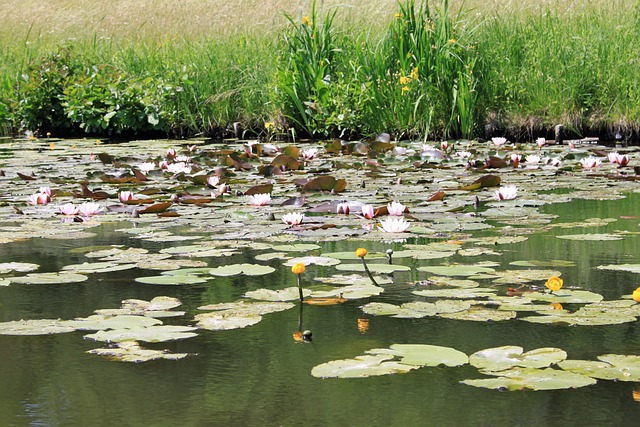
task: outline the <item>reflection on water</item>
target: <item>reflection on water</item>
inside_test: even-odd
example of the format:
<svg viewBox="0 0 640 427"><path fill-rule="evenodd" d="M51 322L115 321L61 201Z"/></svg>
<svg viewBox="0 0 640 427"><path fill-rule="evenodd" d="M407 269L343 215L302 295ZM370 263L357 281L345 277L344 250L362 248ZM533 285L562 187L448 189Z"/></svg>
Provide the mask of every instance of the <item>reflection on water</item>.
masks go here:
<svg viewBox="0 0 640 427"><path fill-rule="evenodd" d="M331 360L352 358L372 348L387 347L394 343L421 343L453 347L468 354L493 346L518 345L528 350L545 346L561 347L574 359L591 359L606 353L640 354L640 328L636 323L594 327L568 327L532 324L518 321L479 323L434 318L412 319L366 316L359 307L367 301L349 301L333 306L304 305L296 309L266 315L260 324L241 330L200 332L195 339L149 345L149 347L193 354L182 361L158 361L141 364L115 363L84 352L101 345L84 339L82 332L45 336L0 336L0 425L151 425L155 426L250 425L489 425L634 425L640 413L637 384L607 381L578 390L502 393L458 384L462 379L479 377L474 367L424 369L405 374L354 380L317 379L310 376L311 367ZM296 286L290 270L273 261L278 270L269 276L217 278L201 285L167 286L140 285L131 279L150 273L138 270L91 275L88 282L64 285L12 285L0 288L0 320L84 317L101 308L115 308L126 298L150 299L159 295L172 295L183 301L187 319L192 319L200 305L237 300L247 291L264 287ZM594 269L599 264L640 262L640 239L632 232L619 241L574 241L555 238L574 231L551 229L539 231L523 242L504 247L501 255L478 258L497 262L506 270L512 260L570 260L576 266L559 268L566 285L601 292L608 299L620 298L640 285L636 274ZM104 225L97 238L71 241L30 240L0 246L3 261L38 262L45 271L58 271L62 266L86 261L83 255L69 250L77 247L110 244L141 245L140 241L112 232L113 225ZM638 231L638 193L624 200L607 202L583 201L545 206L545 212L561 215L556 221L578 221L594 217L618 219L605 226L575 231L579 233L603 233L619 230ZM392 274L394 284L384 285L387 292L367 300L400 304L412 298L409 282L426 278L426 274L418 272L416 260L398 258L392 261L412 266L412 272ZM356 249L362 242L325 243L321 252ZM389 247L400 250L401 244L366 243L371 251L385 252ZM253 254L247 253L223 259L224 263L249 262ZM299 342L291 332L313 331L313 341ZM310 265L305 275L325 274L329 269ZM145 248L156 251L167 245L145 243ZM184 324L185 320L167 318L166 323ZM207 259L212 267L220 260Z"/></svg>

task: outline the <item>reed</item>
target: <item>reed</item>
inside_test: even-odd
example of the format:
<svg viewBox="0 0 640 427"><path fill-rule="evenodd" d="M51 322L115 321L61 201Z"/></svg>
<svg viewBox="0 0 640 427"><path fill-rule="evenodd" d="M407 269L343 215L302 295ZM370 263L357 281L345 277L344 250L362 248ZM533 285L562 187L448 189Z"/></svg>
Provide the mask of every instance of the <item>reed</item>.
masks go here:
<svg viewBox="0 0 640 427"><path fill-rule="evenodd" d="M153 131L172 136L204 135L223 136L232 134L233 124L239 122L249 135L264 135L264 122L273 122L290 136L305 133L320 137L353 137L391 131L395 138L470 138L482 136L487 123L498 132L524 139L535 139L560 122L578 134L623 132L628 135L640 130L640 69L637 64L640 8L638 1L500 1L392 1L338 0L287 2L280 0L243 2L242 8L221 0L173 2L164 0L118 1L106 4L77 0L60 0L55 9L34 0L6 1L0 20L0 132L7 134L25 130L115 135L120 133ZM302 24L306 15L314 25Z"/></svg>

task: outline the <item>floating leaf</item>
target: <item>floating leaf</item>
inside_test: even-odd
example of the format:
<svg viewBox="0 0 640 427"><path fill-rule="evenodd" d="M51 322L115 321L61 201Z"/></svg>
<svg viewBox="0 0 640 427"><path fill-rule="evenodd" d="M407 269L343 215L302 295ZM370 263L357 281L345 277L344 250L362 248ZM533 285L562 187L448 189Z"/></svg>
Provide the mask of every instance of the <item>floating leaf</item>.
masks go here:
<svg viewBox="0 0 640 427"><path fill-rule="evenodd" d="M431 345L419 344L392 344L389 349L375 349L367 351L367 353L374 354L390 354L401 358L400 363L412 365L425 366L438 366L442 365L452 367L461 366L468 363L469 359L466 354L452 348Z"/></svg>
<svg viewBox="0 0 640 427"><path fill-rule="evenodd" d="M469 357L470 364L480 370L489 371L501 371L515 367L532 368L540 368L549 367L566 359L567 355L565 351L558 348L540 348L524 353L524 348L517 346L505 346L482 350L472 354Z"/></svg>
<svg viewBox="0 0 640 427"><path fill-rule="evenodd" d="M63 271L70 271L80 273L102 273L118 271L130 269L136 267L136 264L119 264L111 262L104 262L86 263L78 264L67 265L62 268Z"/></svg>
<svg viewBox="0 0 640 427"><path fill-rule="evenodd" d="M244 296L251 299L267 301L291 301L299 299L299 289L296 287L289 287L281 290L261 289L246 292ZM307 296L311 295L311 291L307 289L303 289L303 296Z"/></svg>
<svg viewBox="0 0 640 427"><path fill-rule="evenodd" d="M402 265L391 264L374 264L366 263L371 273L376 273L389 274L394 272L403 271L411 271L410 267ZM365 272L363 264L340 264L335 266L336 270L343 271L350 271Z"/></svg>
<svg viewBox="0 0 640 427"><path fill-rule="evenodd" d="M563 290L556 291L552 293L548 292L536 292L528 293L527 297L533 300L537 300L558 303L565 304L565 303L569 304L592 303L601 301L603 299L602 295L588 291L582 290L569 290L561 289Z"/></svg>
<svg viewBox="0 0 640 427"><path fill-rule="evenodd" d="M242 328L258 323L262 320L262 315L285 310L292 308L294 304L287 302L252 302L238 301L238 302L215 304L199 307L198 310L213 310L212 312L199 314L194 317L198 327L210 330L224 330Z"/></svg>
<svg viewBox="0 0 640 427"><path fill-rule="evenodd" d="M38 264L17 262L7 262L5 263L0 263L0 274L5 274L13 271L20 272L28 272L36 270L40 267Z"/></svg>
<svg viewBox="0 0 640 427"><path fill-rule="evenodd" d="M451 265L447 266L426 266L418 267L418 271L423 271L438 275L449 276L474 276L480 274L490 274L496 271L492 268L484 266L468 265Z"/></svg>
<svg viewBox="0 0 640 427"><path fill-rule="evenodd" d="M313 264L323 266L330 266L340 264L339 260L335 258L320 256L305 256L307 257L294 258L287 261L284 265L289 267L294 265L298 263L302 263L306 265L310 265Z"/></svg>
<svg viewBox="0 0 640 427"><path fill-rule="evenodd" d="M475 190L486 187L494 187L499 186L501 182L501 178L496 175L484 175L476 180L471 184L467 186L461 187L460 190L470 191Z"/></svg>
<svg viewBox="0 0 640 427"><path fill-rule="evenodd" d="M75 273L59 272L50 272L46 273L30 273L25 276L15 277L11 278L12 283L25 284L53 284L76 283L88 280L88 277L84 275Z"/></svg>
<svg viewBox="0 0 640 427"><path fill-rule="evenodd" d="M480 307L471 307L470 309L456 312L439 314L440 317L450 319L472 321L489 322L504 321L512 319L516 317L516 312L510 311L502 311Z"/></svg>
<svg viewBox="0 0 640 427"><path fill-rule="evenodd" d="M634 273L640 273L640 264L612 264L608 265L601 265L596 267L597 269L604 270L622 271L626 271Z"/></svg>
<svg viewBox="0 0 640 427"><path fill-rule="evenodd" d="M20 320L0 323L0 335L43 335L72 332L76 330L76 328L64 321L57 319L39 319L35 320Z"/></svg>
<svg viewBox="0 0 640 427"><path fill-rule="evenodd" d="M311 296L315 298L339 297L349 299L358 299L365 298L381 294L384 290L384 288L373 285L370 281L367 283L360 283L333 289L329 291L314 291Z"/></svg>
<svg viewBox="0 0 640 427"><path fill-rule="evenodd" d="M318 245L309 243L298 243L300 244L277 245L271 248L277 251L290 252L306 252L316 250L322 248Z"/></svg>
<svg viewBox="0 0 640 427"><path fill-rule="evenodd" d="M473 299L491 297L495 296L495 289L491 288L457 288L453 289L424 289L411 292L416 295L428 297L451 298Z"/></svg>
<svg viewBox="0 0 640 427"><path fill-rule="evenodd" d="M172 353L167 350L153 350L140 347L138 343L134 341L124 341L116 344L116 347L102 348L90 350L86 353L95 354L101 356L107 357L110 359L125 362L132 362L137 363L160 359L173 360L181 359L189 355L186 353Z"/></svg>
<svg viewBox="0 0 640 427"><path fill-rule="evenodd" d="M592 385L596 383L594 379L586 376L570 372L548 368L544 369L522 368L499 372L500 376L496 378L478 379L472 379L461 381L462 384L485 388L511 391L528 389L533 390L552 390L576 388Z"/></svg>
<svg viewBox="0 0 640 427"><path fill-rule="evenodd" d="M276 270L269 266L254 264L243 263L241 264L237 264L222 266L209 270L209 274L216 276L233 276L242 274L251 276L266 275Z"/></svg>
<svg viewBox="0 0 640 427"><path fill-rule="evenodd" d="M622 240L622 236L618 235L606 234L599 234L596 233L592 234L584 234L562 235L556 236L557 238L562 239L568 240L589 241L609 241Z"/></svg>
<svg viewBox="0 0 640 427"><path fill-rule="evenodd" d="M93 334L85 335L85 338L97 341L112 342L134 341L157 342L163 342L191 338L198 335L191 331L195 330L195 327L175 325L157 325L153 326L125 329L101 330Z"/></svg>
<svg viewBox="0 0 640 427"><path fill-rule="evenodd" d="M379 355L361 355L353 359L337 360L321 364L314 367L311 372L311 375L318 378L360 378L400 373L406 373L414 369L418 369L418 366L413 366L391 361L393 355Z"/></svg>

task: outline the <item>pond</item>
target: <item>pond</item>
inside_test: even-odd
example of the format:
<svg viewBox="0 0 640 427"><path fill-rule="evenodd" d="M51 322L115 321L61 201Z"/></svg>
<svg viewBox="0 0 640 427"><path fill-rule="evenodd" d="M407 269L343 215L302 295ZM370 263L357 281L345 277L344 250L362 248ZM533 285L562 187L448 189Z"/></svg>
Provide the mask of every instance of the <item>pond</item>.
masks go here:
<svg viewBox="0 0 640 427"><path fill-rule="evenodd" d="M332 143L314 145L319 151L298 170L288 158L278 174L262 173L285 150L286 144L216 145L203 142L145 141L114 145L88 141L41 140L8 142L2 151L0 246L0 425L149 425L632 425L640 414L640 361L624 359L616 379L593 379L583 369L574 389L559 380L553 390L538 390L546 380L503 385L497 389L462 381L504 377L506 358L527 367L532 358L511 355L482 371L477 364L451 362L453 351L466 357L483 350L518 345L524 352L553 347L551 359L563 350L567 355L540 367L564 373L563 363L576 360L595 361L604 354L640 356L640 329L631 293L640 286L639 187L633 170L605 162L605 147L543 147L531 143L508 147L464 142L441 158L422 155L431 148L405 142L389 148L363 143L376 153L331 152ZM128 299L149 301L160 296L171 297L158 304L156 318L165 325L199 327L179 331L173 340L164 335L139 342L144 349L167 350L163 359L134 363L90 352L97 349L118 350L117 338L103 338L116 327L99 326L121 313L103 311L100 320L89 320L96 310L117 309ZM329 362L367 356L396 354L394 360L378 360L378 374L385 373L385 362L400 362L405 348L396 344L416 344L443 347L448 355L430 367L405 361L409 372L380 375L355 367L318 371ZM484 168L455 153L471 152L471 159L508 158L512 152L561 158L564 165ZM406 232L387 233L376 228L392 200L405 203ZM307 265L301 277L307 301L326 295L347 299L336 305L299 304L292 264L301 261ZM190 171L157 171L167 148L183 144L183 154ZM268 206L248 206L246 192L257 185L273 185ZM330 176L346 181L346 189L303 189L315 176ZM287 300L261 316L237 307L268 298ZM96 215L59 214L60 205L98 202ZM517 185L516 199L495 200L496 181L486 176L500 177L502 186ZM354 250L367 248L366 260L382 290L373 289ZM202 314L224 309L223 303L236 303L218 322L197 320ZM26 200L45 186L52 187L49 203L31 204ZM302 224L292 226L279 220L289 210L306 214ZM123 190L133 191L137 200L151 199L148 204L128 204L117 200ZM544 286L550 276L561 276L565 286L551 295ZM580 160L592 156L604 159L596 168L582 168ZM214 175L232 187L227 193L206 181ZM137 318L154 319L149 314L140 301L132 312ZM376 206L377 218L363 217L362 202ZM611 303L586 315L582 310L600 299ZM144 161L156 164L146 180L138 174ZM48 320L16 331L7 326L44 319ZM350 370L368 376L360 378L339 378ZM338 203L347 203L351 213L336 213ZM305 342L296 332L310 330L313 338ZM406 356L422 360L432 358L432 353ZM632 166L639 153L627 149ZM291 287L289 294L267 293ZM480 178L482 186L464 189ZM438 303L449 308L430 312ZM393 250L391 267L385 252Z"/></svg>

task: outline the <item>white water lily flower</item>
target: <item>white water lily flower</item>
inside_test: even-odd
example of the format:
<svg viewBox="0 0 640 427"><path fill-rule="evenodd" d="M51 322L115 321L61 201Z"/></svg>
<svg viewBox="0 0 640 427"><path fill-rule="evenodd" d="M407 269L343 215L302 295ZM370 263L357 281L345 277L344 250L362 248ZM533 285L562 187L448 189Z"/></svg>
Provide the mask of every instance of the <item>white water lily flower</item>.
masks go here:
<svg viewBox="0 0 640 427"><path fill-rule="evenodd" d="M136 166L140 171L141 172L146 175L146 174L155 169L156 165L152 162L143 162L145 163L137 164Z"/></svg>
<svg viewBox="0 0 640 427"><path fill-rule="evenodd" d="M391 233L400 233L405 232L411 224L401 217L389 217L380 221L379 229L384 232Z"/></svg>
<svg viewBox="0 0 640 427"><path fill-rule="evenodd" d="M304 218L304 214L297 212L290 212L288 213L287 213L282 216L282 220L285 224L292 225L298 225L302 223Z"/></svg>
<svg viewBox="0 0 640 427"><path fill-rule="evenodd" d="M495 191L494 196L497 200L511 200L516 198L517 196L517 188L514 184L510 186L505 186L501 187Z"/></svg>
<svg viewBox="0 0 640 427"><path fill-rule="evenodd" d="M507 142L507 139L503 137L493 137L492 140L493 144L497 147L499 147Z"/></svg>
<svg viewBox="0 0 640 427"><path fill-rule="evenodd" d="M588 169L592 169L596 168L601 165L601 161L599 158L592 156L588 156L588 157L581 159L580 162L583 168Z"/></svg>
<svg viewBox="0 0 640 427"><path fill-rule="evenodd" d="M88 217L99 214L103 211L103 207L99 204L94 202L86 202L81 204L78 208L78 212L81 216Z"/></svg>
<svg viewBox="0 0 640 427"><path fill-rule="evenodd" d="M44 193L35 193L37 194L33 194L28 197L28 202L33 205L45 205L49 203L51 199L48 194Z"/></svg>
<svg viewBox="0 0 640 427"><path fill-rule="evenodd" d="M373 205L368 204L366 205L362 205L361 210L361 216L367 219L371 219L373 218L375 214Z"/></svg>
<svg viewBox="0 0 640 427"><path fill-rule="evenodd" d="M191 166L188 166L186 163L182 162L177 162L179 163L173 163L168 165L166 170L172 173L177 174L182 172L183 173L187 174L191 172Z"/></svg>
<svg viewBox="0 0 640 427"><path fill-rule="evenodd" d="M64 205L58 206L58 212L63 215L68 216L73 216L77 215L79 211L77 207L72 203L67 203Z"/></svg>
<svg viewBox="0 0 640 427"><path fill-rule="evenodd" d="M541 159L541 157L537 155L534 154L526 156L525 161L526 164L530 166L534 166L539 164Z"/></svg>
<svg viewBox="0 0 640 427"><path fill-rule="evenodd" d="M250 195L249 198L249 204L253 206L262 206L267 205L270 203L271 199L271 195L268 193L261 193L259 194Z"/></svg>
<svg viewBox="0 0 640 427"><path fill-rule="evenodd" d="M541 148L545 145L546 145L546 138L542 137L538 137L536 141L537 145Z"/></svg>
<svg viewBox="0 0 640 427"><path fill-rule="evenodd" d="M405 210L405 205L395 201L392 202L388 204L387 205L387 210L389 215L396 216L402 216Z"/></svg>

